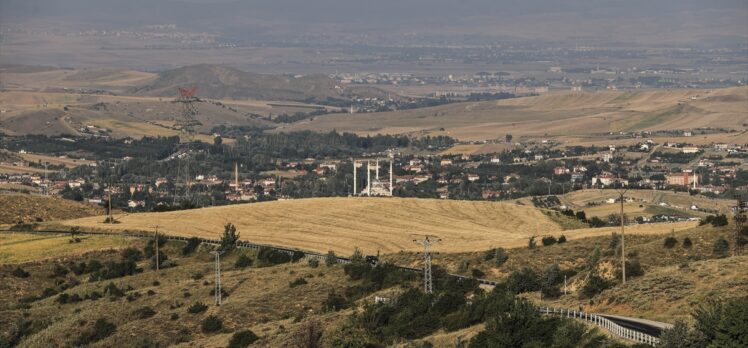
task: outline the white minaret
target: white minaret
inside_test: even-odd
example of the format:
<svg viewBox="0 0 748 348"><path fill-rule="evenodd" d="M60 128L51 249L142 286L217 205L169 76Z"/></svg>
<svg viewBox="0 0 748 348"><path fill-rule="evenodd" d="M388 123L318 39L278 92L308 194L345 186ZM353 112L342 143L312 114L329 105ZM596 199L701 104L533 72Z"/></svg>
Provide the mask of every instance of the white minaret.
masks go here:
<svg viewBox="0 0 748 348"><path fill-rule="evenodd" d="M389 186L390 196L394 195L393 194L393 158L390 158L390 167L389 171L390 181Z"/></svg>
<svg viewBox="0 0 748 348"><path fill-rule="evenodd" d="M377 157L376 162L376 179L378 182L379 178L379 160Z"/></svg>
<svg viewBox="0 0 748 348"><path fill-rule="evenodd" d="M367 160L367 196L370 196L371 192L371 174L370 161Z"/></svg>
<svg viewBox="0 0 748 348"><path fill-rule="evenodd" d="M356 165L357 163L355 159L352 159L353 167L353 196L356 196L357 184L357 172Z"/></svg>

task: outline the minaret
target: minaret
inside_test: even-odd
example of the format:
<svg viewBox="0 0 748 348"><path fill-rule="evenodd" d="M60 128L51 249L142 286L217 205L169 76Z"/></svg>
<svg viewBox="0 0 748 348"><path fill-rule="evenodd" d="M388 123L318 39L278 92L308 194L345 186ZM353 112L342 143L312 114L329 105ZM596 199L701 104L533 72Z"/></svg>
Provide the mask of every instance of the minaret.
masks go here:
<svg viewBox="0 0 748 348"><path fill-rule="evenodd" d="M390 158L390 167L389 171L390 181L389 186L390 196L394 195L393 194L393 158Z"/></svg>
<svg viewBox="0 0 748 348"><path fill-rule="evenodd" d="M370 196L371 194L371 174L370 161L367 160L367 196Z"/></svg>
<svg viewBox="0 0 748 348"><path fill-rule="evenodd" d="M379 178L379 160L377 157L376 162L376 179L378 182Z"/></svg>
<svg viewBox="0 0 748 348"><path fill-rule="evenodd" d="M356 196L357 184L357 173L356 164L357 164L355 159L352 159L353 169L353 196Z"/></svg>
<svg viewBox="0 0 748 348"><path fill-rule="evenodd" d="M235 186L236 191L240 191L239 179L238 168L238 162L235 162L235 182L236 188Z"/></svg>

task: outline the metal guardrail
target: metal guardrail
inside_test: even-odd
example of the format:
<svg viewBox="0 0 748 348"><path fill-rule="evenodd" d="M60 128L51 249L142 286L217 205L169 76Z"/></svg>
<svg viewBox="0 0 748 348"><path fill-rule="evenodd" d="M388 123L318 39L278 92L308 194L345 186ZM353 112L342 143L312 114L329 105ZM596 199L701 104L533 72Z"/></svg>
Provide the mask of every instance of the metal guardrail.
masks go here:
<svg viewBox="0 0 748 348"><path fill-rule="evenodd" d="M624 327L598 314L552 307L546 307L540 307L539 310L541 313L560 316L568 318L573 318L583 320L605 329L619 337L639 343L648 344L654 346L660 342L660 339L651 335Z"/></svg>

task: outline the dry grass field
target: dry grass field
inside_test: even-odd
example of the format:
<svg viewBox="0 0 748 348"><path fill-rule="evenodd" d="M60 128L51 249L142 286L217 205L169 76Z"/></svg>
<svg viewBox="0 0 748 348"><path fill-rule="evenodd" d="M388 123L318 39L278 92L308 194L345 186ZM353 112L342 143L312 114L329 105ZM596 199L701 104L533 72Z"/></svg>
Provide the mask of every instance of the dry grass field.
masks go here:
<svg viewBox="0 0 748 348"><path fill-rule="evenodd" d="M94 215L103 214L103 209L97 206L77 202L58 198L48 197L26 194L0 194L0 224L10 224L20 222L30 223L54 220L71 219Z"/></svg>
<svg viewBox="0 0 748 348"><path fill-rule="evenodd" d="M508 132L517 136L565 136L624 131L663 130L703 127L722 127L744 130L748 115L748 87L711 90L652 90L632 92L607 91L593 92L562 92L545 95L486 102L471 102L450 104L436 107L371 114L345 115L329 115L303 121L285 128L285 130L328 130L349 131L365 134L388 133L400 133L429 134L433 132L443 132L461 140L498 139Z"/></svg>
<svg viewBox="0 0 748 348"><path fill-rule="evenodd" d="M21 157L25 160L31 162L39 162L43 163L47 162L53 165L63 165L68 168L73 168L78 166L94 164L96 161L82 159L66 158L45 155L33 154L22 154Z"/></svg>
<svg viewBox="0 0 748 348"><path fill-rule="evenodd" d="M71 236L69 234L51 235L38 235L18 233L0 233L0 264L10 264L41 261L51 259L62 259L81 255L89 252L96 251L124 248L134 243L132 238L122 238L103 236L80 236L81 242L77 243L70 243Z"/></svg>
<svg viewBox="0 0 748 348"><path fill-rule="evenodd" d="M483 250L493 246L515 247L526 245L529 236L564 233L570 239L610 234L615 228L589 228L567 231L536 208L509 203L423 199L345 198L315 198L217 207L174 212L134 214L118 217L120 224L105 225L101 216L65 221L64 225L112 231L133 230L150 231L156 224L162 232L176 235L218 238L223 230L223 225L230 222L236 224L242 239L258 243L286 246L322 252L331 250L346 256L357 246L367 253L395 253L401 251L419 251L419 246L413 242L414 235L427 234L439 236L444 241L437 247L440 252L461 252ZM656 224L631 226L628 231L635 234L658 234L692 227L694 223Z"/></svg>
<svg viewBox="0 0 748 348"><path fill-rule="evenodd" d="M626 192L625 197L629 197L635 199L640 204L658 205L665 202L669 208L684 210L690 209L691 205L696 205L700 208L723 212L724 213L737 203L733 200L721 199L713 199L701 196L692 196L684 192L677 192L657 190L630 190ZM610 198L616 198L620 195L614 190L608 190L588 189L571 192L559 197L562 203L567 205L576 210L581 209L587 211L593 211L598 208L587 208L588 204L603 202ZM612 206L614 205L602 203L605 205Z"/></svg>

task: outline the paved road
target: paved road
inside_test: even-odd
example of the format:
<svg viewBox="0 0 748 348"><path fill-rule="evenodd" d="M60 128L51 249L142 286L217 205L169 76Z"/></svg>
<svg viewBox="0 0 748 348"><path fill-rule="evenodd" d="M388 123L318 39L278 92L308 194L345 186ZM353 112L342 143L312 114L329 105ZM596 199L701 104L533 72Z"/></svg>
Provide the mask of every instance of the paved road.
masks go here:
<svg viewBox="0 0 748 348"><path fill-rule="evenodd" d="M644 319L602 314L598 314L598 315L608 319L623 327L648 334L655 337L659 337L664 329L672 328L673 325L665 323Z"/></svg>

